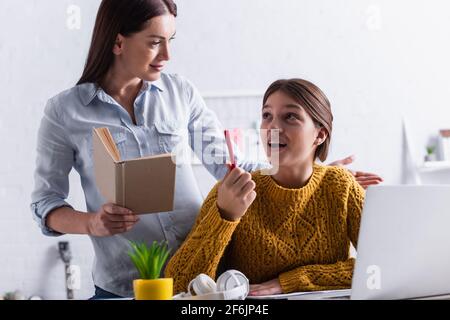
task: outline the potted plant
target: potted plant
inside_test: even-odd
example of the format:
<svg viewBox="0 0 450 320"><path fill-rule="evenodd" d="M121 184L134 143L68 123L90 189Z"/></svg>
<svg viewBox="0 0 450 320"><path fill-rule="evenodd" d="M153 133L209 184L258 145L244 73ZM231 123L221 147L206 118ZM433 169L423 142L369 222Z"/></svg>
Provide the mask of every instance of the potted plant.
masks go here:
<svg viewBox="0 0 450 320"><path fill-rule="evenodd" d="M134 280L133 287L136 300L171 300L173 296L173 278L160 278L161 272L162 269L169 256L170 250L167 245L167 242L156 243L156 241L149 247L144 243L130 242L132 249L128 253L132 261L140 275L140 279Z"/></svg>
<svg viewBox="0 0 450 320"><path fill-rule="evenodd" d="M427 152L425 159L425 161L436 161L437 159L435 151L436 151L436 147L434 146L427 146L426 150Z"/></svg>

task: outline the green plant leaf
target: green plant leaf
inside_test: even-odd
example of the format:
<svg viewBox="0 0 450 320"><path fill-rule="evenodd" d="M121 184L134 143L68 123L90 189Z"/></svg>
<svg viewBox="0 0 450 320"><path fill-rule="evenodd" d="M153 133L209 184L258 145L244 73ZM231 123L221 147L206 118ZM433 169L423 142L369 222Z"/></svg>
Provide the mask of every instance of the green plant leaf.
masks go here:
<svg viewBox="0 0 450 320"><path fill-rule="evenodd" d="M428 155L429 155L433 154L436 150L436 146L427 146L426 149Z"/></svg>
<svg viewBox="0 0 450 320"><path fill-rule="evenodd" d="M161 276L161 271L168 258L170 254L171 249L168 248L167 242L163 241L160 243L154 241L151 246L148 246L144 243L138 243L130 241L131 251L127 252L129 256L140 275L141 279L157 279Z"/></svg>

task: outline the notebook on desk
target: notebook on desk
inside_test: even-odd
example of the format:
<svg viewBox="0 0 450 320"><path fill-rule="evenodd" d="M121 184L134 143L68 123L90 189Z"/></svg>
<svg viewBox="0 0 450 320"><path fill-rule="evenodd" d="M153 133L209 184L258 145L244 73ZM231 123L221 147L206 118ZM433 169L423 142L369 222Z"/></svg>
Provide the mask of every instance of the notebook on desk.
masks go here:
<svg viewBox="0 0 450 320"><path fill-rule="evenodd" d="M260 296L248 296L247 299L252 300L310 300L333 299L349 299L351 294L351 289L345 289L343 290L338 290L316 291L300 292L296 292L285 294L270 295Z"/></svg>

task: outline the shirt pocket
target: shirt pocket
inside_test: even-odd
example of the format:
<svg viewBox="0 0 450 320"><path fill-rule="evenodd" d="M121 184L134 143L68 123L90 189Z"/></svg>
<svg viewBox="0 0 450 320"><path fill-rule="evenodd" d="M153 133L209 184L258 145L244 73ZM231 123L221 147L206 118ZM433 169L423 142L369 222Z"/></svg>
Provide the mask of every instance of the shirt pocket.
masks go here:
<svg viewBox="0 0 450 320"><path fill-rule="evenodd" d="M111 134L116 145L120 153L121 159L125 160L127 156L126 143L127 138L126 133L122 130L110 130ZM94 165L94 159L93 140L93 136L89 135L85 140L84 150L80 151L81 155L82 155L82 159L85 164L85 166L90 167Z"/></svg>
<svg viewBox="0 0 450 320"><path fill-rule="evenodd" d="M179 123L173 122L163 122L159 123L155 123L155 127L158 137L158 142L161 153L172 153L178 148L182 147L187 131L187 130L182 127Z"/></svg>

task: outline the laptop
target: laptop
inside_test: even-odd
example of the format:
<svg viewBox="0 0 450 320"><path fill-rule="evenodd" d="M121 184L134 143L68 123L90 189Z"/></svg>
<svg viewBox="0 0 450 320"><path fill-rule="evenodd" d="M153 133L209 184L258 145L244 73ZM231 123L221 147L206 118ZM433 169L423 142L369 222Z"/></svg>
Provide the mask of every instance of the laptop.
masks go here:
<svg viewBox="0 0 450 320"><path fill-rule="evenodd" d="M450 186L377 186L369 188L366 195L359 235L356 263L352 281L352 290L345 290L310 292L301 292L284 295L268 296L259 298L299 300L320 299L342 299L346 300L383 299L450 299Z"/></svg>
<svg viewBox="0 0 450 320"><path fill-rule="evenodd" d="M359 235L356 263L352 282L351 299L415 299L435 297L448 297L450 293L450 186L378 186L369 188L366 195Z"/></svg>

